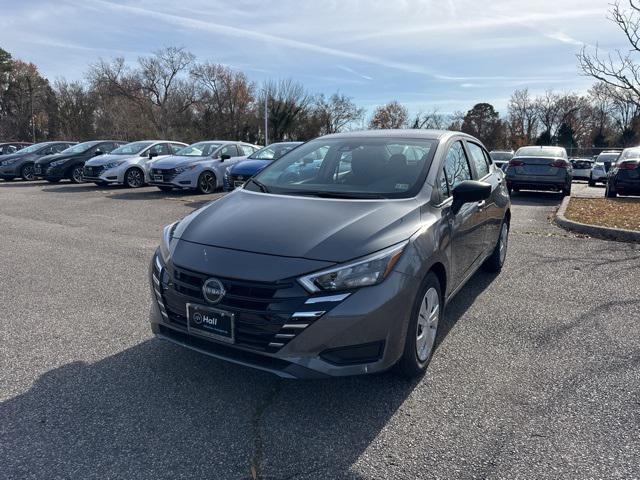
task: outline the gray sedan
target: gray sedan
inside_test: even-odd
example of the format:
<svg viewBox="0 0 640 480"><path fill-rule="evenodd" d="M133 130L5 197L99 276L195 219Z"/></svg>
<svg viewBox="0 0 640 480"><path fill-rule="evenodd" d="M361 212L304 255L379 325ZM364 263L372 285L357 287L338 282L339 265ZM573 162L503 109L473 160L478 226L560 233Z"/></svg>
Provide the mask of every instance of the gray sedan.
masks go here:
<svg viewBox="0 0 640 480"><path fill-rule="evenodd" d="M522 189L531 190L545 190L560 191L565 196L570 195L573 170L565 149L561 147L549 146L527 146L519 149L510 161L506 170L507 184L510 192L517 192Z"/></svg>
<svg viewBox="0 0 640 480"><path fill-rule="evenodd" d="M510 215L510 201L503 172L495 166L483 145L474 137L454 132L415 130L382 130L331 135L310 141L270 164L240 188L165 228L163 240L152 260L150 275L152 302L151 327L156 336L209 355L292 378L313 378L381 372L397 365L408 377L422 374L430 361L441 328L445 306L480 267L499 272L506 258ZM303 177L289 175L291 167L308 158L317 158L321 166Z"/></svg>
<svg viewBox="0 0 640 480"><path fill-rule="evenodd" d="M149 169L153 161L161 159L176 153L187 145L179 142L161 140L163 141L140 141L127 144L114 150L110 154L100 156L87 161L84 166L83 175L84 180L93 182L100 186L110 184L123 184L131 188L140 187L149 182Z"/></svg>
<svg viewBox="0 0 640 480"><path fill-rule="evenodd" d="M225 174L229 168L239 161L261 148L257 146L241 142L219 141L209 141L199 142L184 148L171 157L160 160L154 161L151 167L149 184L156 186L164 191L170 190L175 188L196 190L204 194L211 193L223 187Z"/></svg>

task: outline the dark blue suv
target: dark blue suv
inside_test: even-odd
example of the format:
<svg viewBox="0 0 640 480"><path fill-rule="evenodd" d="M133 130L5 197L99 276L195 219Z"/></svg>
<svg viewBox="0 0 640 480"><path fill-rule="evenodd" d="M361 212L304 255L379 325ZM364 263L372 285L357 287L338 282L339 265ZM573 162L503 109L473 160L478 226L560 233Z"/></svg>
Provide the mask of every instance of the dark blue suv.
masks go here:
<svg viewBox="0 0 640 480"><path fill-rule="evenodd" d="M227 170L224 180L224 187L225 191L230 191L243 185L247 180L260 171L272 162L302 144L304 142L281 142L269 145L248 156L246 160L239 162Z"/></svg>

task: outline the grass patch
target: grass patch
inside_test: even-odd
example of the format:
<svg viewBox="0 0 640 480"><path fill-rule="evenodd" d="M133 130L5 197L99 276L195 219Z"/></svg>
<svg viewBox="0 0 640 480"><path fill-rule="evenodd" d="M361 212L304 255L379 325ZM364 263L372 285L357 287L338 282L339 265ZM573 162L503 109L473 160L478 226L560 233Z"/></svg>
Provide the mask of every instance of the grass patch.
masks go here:
<svg viewBox="0 0 640 480"><path fill-rule="evenodd" d="M565 218L581 223L622 229L640 231L640 199L632 198L617 198L613 199L603 198L592 199L588 198L580 198L572 197L565 213Z"/></svg>

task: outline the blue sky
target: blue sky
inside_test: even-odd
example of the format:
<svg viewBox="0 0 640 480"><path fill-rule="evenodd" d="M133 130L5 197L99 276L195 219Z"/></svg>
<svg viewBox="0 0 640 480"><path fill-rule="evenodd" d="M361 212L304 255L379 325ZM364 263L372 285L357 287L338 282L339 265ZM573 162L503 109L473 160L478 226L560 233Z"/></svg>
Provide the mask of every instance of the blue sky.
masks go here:
<svg viewBox="0 0 640 480"><path fill-rule="evenodd" d="M512 90L527 87L535 94L546 89L586 91L593 81L580 75L574 58L582 44L598 45L606 50L624 46L624 39L607 19L608 1L604 0L287 0L0 0L0 45L15 57L34 62L48 78L82 79L88 65L100 58L121 56L130 61L166 46L185 46L201 60L219 62L244 71L254 80L292 78L301 82L312 92L332 93L338 90L369 110L394 98L408 106L412 113L438 108L442 112L466 110L479 101L489 101L503 112Z"/></svg>

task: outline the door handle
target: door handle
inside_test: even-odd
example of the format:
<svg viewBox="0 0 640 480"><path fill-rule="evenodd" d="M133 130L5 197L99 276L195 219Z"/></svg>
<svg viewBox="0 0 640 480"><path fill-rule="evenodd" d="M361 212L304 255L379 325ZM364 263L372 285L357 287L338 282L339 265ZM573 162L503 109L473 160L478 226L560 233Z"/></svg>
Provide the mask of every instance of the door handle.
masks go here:
<svg viewBox="0 0 640 480"><path fill-rule="evenodd" d="M478 206L478 210L481 211L485 208L486 208L486 201L484 200L480 201L479 201L477 205Z"/></svg>

